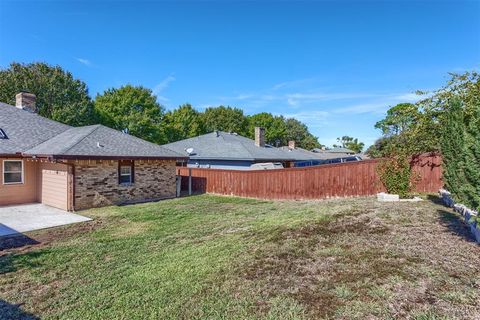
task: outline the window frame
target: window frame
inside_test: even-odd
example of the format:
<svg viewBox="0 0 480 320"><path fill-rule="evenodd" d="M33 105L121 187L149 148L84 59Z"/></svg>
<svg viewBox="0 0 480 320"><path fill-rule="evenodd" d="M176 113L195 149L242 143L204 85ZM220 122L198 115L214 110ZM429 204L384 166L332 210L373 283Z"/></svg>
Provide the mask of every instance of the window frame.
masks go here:
<svg viewBox="0 0 480 320"><path fill-rule="evenodd" d="M2 179L3 185L13 185L24 184L24 163L23 159L19 160L3 160L2 171ZM21 176L21 181L19 182L5 182L5 174L7 173L18 173L18 171L9 171L7 172L5 169L5 163L7 163L8 162L20 162L21 164L21 168L20 172Z"/></svg>
<svg viewBox="0 0 480 320"><path fill-rule="evenodd" d="M133 185L134 183L134 162L132 159L131 161L125 160L120 160L118 163L118 184L121 185ZM122 174L122 167L129 167L130 170L130 174L129 175L125 174ZM130 181L128 182L122 182L121 179L122 176L128 176L130 177Z"/></svg>

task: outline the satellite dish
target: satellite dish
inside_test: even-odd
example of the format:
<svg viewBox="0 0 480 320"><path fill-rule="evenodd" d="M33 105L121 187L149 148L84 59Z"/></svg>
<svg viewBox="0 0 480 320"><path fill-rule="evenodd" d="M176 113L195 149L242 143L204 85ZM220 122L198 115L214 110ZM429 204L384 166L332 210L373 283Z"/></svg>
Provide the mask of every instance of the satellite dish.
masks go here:
<svg viewBox="0 0 480 320"><path fill-rule="evenodd" d="M185 150L189 155L193 153L194 149L191 147L189 148L188 148Z"/></svg>

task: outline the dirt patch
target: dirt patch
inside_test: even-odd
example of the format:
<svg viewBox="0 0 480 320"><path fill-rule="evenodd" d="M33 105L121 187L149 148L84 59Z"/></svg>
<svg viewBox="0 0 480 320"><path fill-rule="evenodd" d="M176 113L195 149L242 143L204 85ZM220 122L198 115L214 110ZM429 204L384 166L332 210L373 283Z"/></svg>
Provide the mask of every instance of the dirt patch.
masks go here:
<svg viewBox="0 0 480 320"><path fill-rule="evenodd" d="M296 229L288 229L278 234L275 238L271 238L275 241L284 241L285 239L292 238L296 239L301 238L310 238L320 236L328 236L345 233L352 234L382 234L389 231L389 227L383 220L376 216L374 212L369 212L365 213L358 213L350 215L344 215L341 217L332 221L327 220L318 222L314 224L310 224Z"/></svg>
<svg viewBox="0 0 480 320"><path fill-rule="evenodd" d="M376 217L374 212L365 212L343 216L333 221L324 221L294 229L289 229L276 235L265 249L258 253L256 259L243 270L244 280L249 281L251 285L266 284L261 290L269 297L287 296L302 304L313 318L333 316L337 309L345 305L345 301L335 293L335 289L340 286L355 288L355 295L365 295L371 286L384 283L392 276L402 277L409 277L406 267L416 261L404 255L395 255L384 251L381 245L381 240L372 238L372 236L385 237L390 230L380 218ZM372 240L368 246L359 248L351 239L355 242L355 237ZM263 305L257 311L263 315L268 309Z"/></svg>
<svg viewBox="0 0 480 320"><path fill-rule="evenodd" d="M328 227L328 231L333 234L338 233L363 234L380 234L385 233L389 231L389 227L378 217L373 213L369 213L353 216L348 216L330 223Z"/></svg>

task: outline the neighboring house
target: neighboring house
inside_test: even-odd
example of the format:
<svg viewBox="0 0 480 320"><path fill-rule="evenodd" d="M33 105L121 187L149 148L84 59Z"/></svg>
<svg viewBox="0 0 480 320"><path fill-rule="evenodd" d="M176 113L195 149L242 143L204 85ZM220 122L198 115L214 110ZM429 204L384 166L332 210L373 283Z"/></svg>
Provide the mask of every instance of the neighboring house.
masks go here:
<svg viewBox="0 0 480 320"><path fill-rule="evenodd" d="M311 151L318 155L319 158L324 160L323 164L324 163L339 163L355 161L359 161L365 158L361 154L357 154L352 150L342 147L335 147L331 149L323 149L315 148Z"/></svg>
<svg viewBox="0 0 480 320"><path fill-rule="evenodd" d="M157 145L101 125L96 125L74 128L40 116L35 113L35 95L28 93L21 93L16 96L16 107L0 102L0 205L4 205L39 202L55 207L70 211L113 204L140 202L176 197L176 176L175 167L176 161L186 160L187 157Z"/></svg>
<svg viewBox="0 0 480 320"><path fill-rule="evenodd" d="M295 159L294 162L294 167L303 167L319 165L324 163L324 160L315 153L295 146L295 141L289 141L287 146L280 147L281 150L288 152L291 157Z"/></svg>
<svg viewBox="0 0 480 320"><path fill-rule="evenodd" d="M315 148L311 151L317 153L341 154L342 156L347 155L355 155L355 152L352 150L347 148L341 147L333 147L335 148L325 149Z"/></svg>
<svg viewBox="0 0 480 320"><path fill-rule="evenodd" d="M291 154L280 149L271 146L265 143L265 129L257 127L255 130L255 140L244 137L237 134L218 131L164 145L165 147L189 157L189 161L182 164L191 167L224 169L245 170L258 169L259 165L252 167L252 165L258 163L281 163L283 167L288 167L293 166L294 159ZM280 165L274 165L275 169Z"/></svg>
<svg viewBox="0 0 480 320"><path fill-rule="evenodd" d="M281 147L281 149L290 153L295 160L294 165L296 167L303 167L334 163L339 163L363 160L359 155L350 154L351 150L342 148L349 153L337 152L340 150L336 150L333 152L328 152L329 150L314 149L316 152L303 149L295 146L295 142L290 140L288 146Z"/></svg>

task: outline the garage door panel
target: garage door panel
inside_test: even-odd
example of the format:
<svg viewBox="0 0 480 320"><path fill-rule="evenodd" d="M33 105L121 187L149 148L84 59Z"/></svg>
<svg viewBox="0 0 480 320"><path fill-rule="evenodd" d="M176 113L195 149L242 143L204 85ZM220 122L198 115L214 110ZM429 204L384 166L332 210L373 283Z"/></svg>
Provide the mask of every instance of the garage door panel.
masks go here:
<svg viewBox="0 0 480 320"><path fill-rule="evenodd" d="M45 204L65 210L68 210L68 181L67 166L62 164L57 164L55 165L49 164L48 169L42 169L42 181L41 202Z"/></svg>

